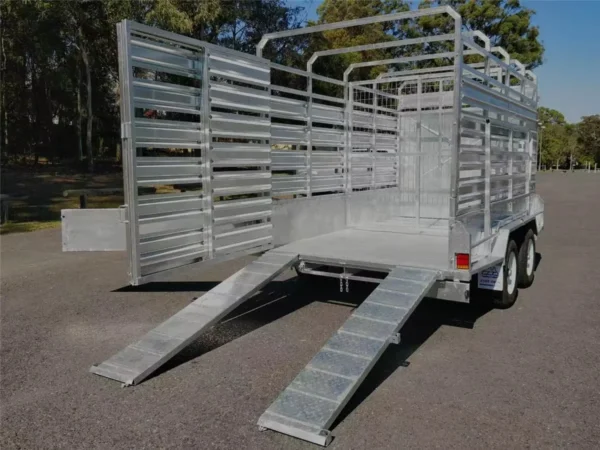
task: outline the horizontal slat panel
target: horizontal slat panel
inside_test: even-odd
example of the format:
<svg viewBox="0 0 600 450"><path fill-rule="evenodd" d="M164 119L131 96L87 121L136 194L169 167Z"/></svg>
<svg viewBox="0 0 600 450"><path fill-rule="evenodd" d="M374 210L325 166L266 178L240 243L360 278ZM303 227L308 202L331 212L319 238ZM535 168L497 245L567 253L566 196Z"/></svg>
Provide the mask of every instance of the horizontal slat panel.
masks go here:
<svg viewBox="0 0 600 450"><path fill-rule="evenodd" d="M307 133L305 127L290 125L271 124L271 137L273 142L280 143L306 143L306 137Z"/></svg>
<svg viewBox="0 0 600 450"><path fill-rule="evenodd" d="M156 70L167 71L175 73L180 73L188 75L192 75L196 72L201 72L202 62L188 57L157 50L158 46L153 44L153 48L148 48L138 45L141 41L131 40L132 58L132 62L133 66L148 68L152 70Z"/></svg>
<svg viewBox="0 0 600 450"><path fill-rule="evenodd" d="M265 219L271 216L272 201L269 197L268 199L261 199L260 202L253 201L241 202L218 202L221 203L236 203L235 207L215 208L214 213L214 223L217 224L247 222L261 219Z"/></svg>
<svg viewBox="0 0 600 450"><path fill-rule="evenodd" d="M199 159L195 158L189 158L190 162L184 161L183 157L170 162L170 158L141 158L137 161L136 172L137 182L141 185L164 184L191 183L200 183L202 180L202 173L203 167Z"/></svg>
<svg viewBox="0 0 600 450"><path fill-rule="evenodd" d="M194 262L201 261L208 256L206 248L202 245L195 245L197 246L192 246L159 256L152 257L141 261L141 271L142 275L146 275L194 263Z"/></svg>
<svg viewBox="0 0 600 450"><path fill-rule="evenodd" d="M204 200L201 195L197 193L183 194L164 194L149 196L142 196L138 197L139 204L138 209L140 217L143 218L152 215L184 212L202 209ZM149 200L144 197L151 197Z"/></svg>
<svg viewBox="0 0 600 450"><path fill-rule="evenodd" d="M216 256L231 254L235 252L248 251L253 250L258 252L270 248L273 240L272 236L268 236L250 240L237 243L226 246L218 247L215 251Z"/></svg>
<svg viewBox="0 0 600 450"><path fill-rule="evenodd" d="M267 139L270 137L270 121L259 117L236 114L219 113L213 112L211 115L211 131L213 135L235 136L252 137L261 137Z"/></svg>
<svg viewBox="0 0 600 450"><path fill-rule="evenodd" d="M235 195L255 193L267 192L271 190L271 183L259 183L257 182L251 185L241 185L218 187L213 187L213 194L218 196ZM264 181L270 181L269 179Z"/></svg>
<svg viewBox="0 0 600 450"><path fill-rule="evenodd" d="M141 240L140 245L140 250L143 255L148 255L149 253L153 253L171 250L188 246L197 245L203 243L204 235L203 231L190 231L171 235L154 238L146 238Z"/></svg>
<svg viewBox="0 0 600 450"><path fill-rule="evenodd" d="M271 96L271 114L275 117L282 117L287 118L289 117L297 119L304 118L307 116L307 103L304 101L276 96Z"/></svg>
<svg viewBox="0 0 600 450"><path fill-rule="evenodd" d="M343 144L344 140L344 132L342 131L333 130L323 131L325 130L313 127L311 135L312 142L318 141L337 144Z"/></svg>
<svg viewBox="0 0 600 450"><path fill-rule="evenodd" d="M134 88L134 99L136 104L141 105L145 104L159 106L165 110L169 109L196 114L202 104L201 97L185 93L180 93L166 92L159 90L144 87L136 86Z"/></svg>
<svg viewBox="0 0 600 450"><path fill-rule="evenodd" d="M156 236L180 231L193 230L199 230L204 226L205 218L205 214L201 211L192 211L190 212L175 214L153 218L141 218L139 221L139 230L142 237Z"/></svg>
<svg viewBox="0 0 600 450"><path fill-rule="evenodd" d="M236 171L234 172L221 172L213 173L212 187L216 190L221 188L236 187L251 186L261 184L269 184L271 181L271 171Z"/></svg>
<svg viewBox="0 0 600 450"><path fill-rule="evenodd" d="M236 109L255 111L269 111L270 105L270 99L268 95L268 91L260 91L255 89L245 88L239 86L223 83L211 82L210 89L210 98L213 106L236 106Z"/></svg>
<svg viewBox="0 0 600 450"><path fill-rule="evenodd" d="M198 124L196 125L196 129L192 128L171 127L147 122L160 122L158 121L147 121L140 124L140 121L136 121L135 131L137 139L156 142L181 142L182 144L188 142L191 144L197 144L203 139L202 132Z"/></svg>
<svg viewBox="0 0 600 450"><path fill-rule="evenodd" d="M330 123L331 122L343 124L344 118L344 113L343 109L331 106L322 105L313 103L312 108L312 118L313 122L317 122L322 121Z"/></svg>
<svg viewBox="0 0 600 450"><path fill-rule="evenodd" d="M242 242L270 236L272 229L272 225L271 223L257 225L244 227L219 234L215 233L215 248L219 249L219 248Z"/></svg>
<svg viewBox="0 0 600 450"><path fill-rule="evenodd" d="M267 67L258 67L255 60L251 63L247 60L241 58L229 57L225 58L219 56L209 55L209 71L214 74L241 81L268 86L270 81L270 69Z"/></svg>

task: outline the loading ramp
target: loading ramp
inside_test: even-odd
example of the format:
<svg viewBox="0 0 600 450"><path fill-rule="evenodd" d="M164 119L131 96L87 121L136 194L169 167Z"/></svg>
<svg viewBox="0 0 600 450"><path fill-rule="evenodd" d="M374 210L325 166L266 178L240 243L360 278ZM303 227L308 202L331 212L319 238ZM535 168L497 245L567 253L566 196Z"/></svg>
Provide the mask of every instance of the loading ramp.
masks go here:
<svg viewBox="0 0 600 450"><path fill-rule="evenodd" d="M268 283L297 262L299 255L272 250L266 253L224 281L145 335L137 342L130 345L101 364L93 366L90 371L98 375L119 381L127 385L134 385L144 380L165 363L238 306L248 299Z"/></svg>
<svg viewBox="0 0 600 450"><path fill-rule="evenodd" d="M329 429L346 404L382 355L389 344L399 342L398 332L438 278L438 271L400 267L393 270L384 280L354 312L344 324L281 394L259 419L258 424L262 430L270 429L314 443L325 446L331 440Z"/></svg>

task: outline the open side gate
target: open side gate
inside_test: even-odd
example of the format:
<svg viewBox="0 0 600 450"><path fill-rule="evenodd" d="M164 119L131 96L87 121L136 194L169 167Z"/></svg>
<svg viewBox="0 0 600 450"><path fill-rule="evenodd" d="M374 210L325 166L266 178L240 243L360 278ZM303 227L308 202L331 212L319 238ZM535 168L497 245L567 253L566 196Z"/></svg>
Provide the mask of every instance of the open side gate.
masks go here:
<svg viewBox="0 0 600 450"><path fill-rule="evenodd" d="M270 68L267 60L128 21L118 24L122 132L127 234L131 284L136 285L160 278L165 271L196 263L231 258L268 249L272 243L271 205L270 138Z"/></svg>

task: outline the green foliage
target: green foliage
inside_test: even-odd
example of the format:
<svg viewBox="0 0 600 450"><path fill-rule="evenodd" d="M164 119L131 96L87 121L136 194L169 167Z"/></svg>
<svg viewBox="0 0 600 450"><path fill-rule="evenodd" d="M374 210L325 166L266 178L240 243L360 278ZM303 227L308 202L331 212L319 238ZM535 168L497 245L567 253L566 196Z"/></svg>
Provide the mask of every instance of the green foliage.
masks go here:
<svg viewBox="0 0 600 450"><path fill-rule="evenodd" d="M419 8L424 8L445 5L453 7L463 17L463 26L470 30L478 30L490 37L492 46L500 46L506 49L512 58L516 58L530 69L534 68L542 64L543 60L544 48L539 39L539 29L531 24L531 20L535 12L528 8L523 7L520 0L424 0L419 4ZM420 28L426 33L445 33L453 31L452 26L452 19L446 16L440 15L420 18L418 22Z"/></svg>
<svg viewBox="0 0 600 450"><path fill-rule="evenodd" d="M116 22L127 18L251 53L263 34L299 26L301 9L288 7L284 0L204 0L200 1L178 0L1 0L0 5L0 73L1 77L0 106L0 150L5 161L37 161L41 159L82 161L92 170L94 159L101 155L115 156L120 141L118 108ZM294 46L274 48L272 56L284 63L297 53Z"/></svg>
<svg viewBox="0 0 600 450"><path fill-rule="evenodd" d="M538 107L538 121L542 125L549 125L553 124L560 125L565 125L566 121L563 114L556 110L544 107Z"/></svg>
<svg viewBox="0 0 600 450"><path fill-rule="evenodd" d="M566 167L570 168L572 163L573 168L590 163L600 163L600 115L583 117L581 122L574 124L567 124L563 114L556 110L543 107L539 107L538 112L539 132L541 137L540 144L542 164L548 167Z"/></svg>
<svg viewBox="0 0 600 450"><path fill-rule="evenodd" d="M582 121L577 125L577 140L580 147L580 153L582 156L582 160L593 162L600 163L600 115L595 115L582 117Z"/></svg>
<svg viewBox="0 0 600 450"><path fill-rule="evenodd" d="M324 0L317 9L319 16L318 23L329 23L410 10L409 4L403 0ZM387 22L328 31L321 36L314 37L307 54L324 49L332 49L376 43L394 39L396 32L396 24ZM314 68L320 73L341 80L344 70L351 64L364 61L391 58L395 53L391 50L369 50L369 51L350 53L322 58ZM360 78L368 77L372 78L389 68L385 67L375 67L358 70L353 75Z"/></svg>

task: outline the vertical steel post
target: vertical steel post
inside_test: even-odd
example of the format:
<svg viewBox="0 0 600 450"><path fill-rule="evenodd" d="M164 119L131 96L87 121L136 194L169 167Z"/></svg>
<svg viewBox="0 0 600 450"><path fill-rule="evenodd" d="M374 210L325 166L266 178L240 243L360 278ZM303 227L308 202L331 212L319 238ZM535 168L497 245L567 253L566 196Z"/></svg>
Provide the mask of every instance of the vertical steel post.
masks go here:
<svg viewBox="0 0 600 450"><path fill-rule="evenodd" d="M401 155L402 135L401 108L402 104L401 93L401 87L397 87L397 119L396 154L396 169L397 171L396 176L396 180L398 191L401 192L400 187L401 180L400 176L401 170Z"/></svg>
<svg viewBox="0 0 600 450"><path fill-rule="evenodd" d="M438 117L438 132L439 130L438 139L438 166L440 170L440 178L442 174L442 159L443 125L443 113L442 115L443 107L443 79L439 79L439 94Z"/></svg>
<svg viewBox="0 0 600 450"><path fill-rule="evenodd" d="M417 109L416 132L416 150L415 173L415 219L417 228L420 228L420 217L421 209L420 211L421 197L421 172L422 142L421 144L422 136L422 130L421 126L422 116L422 80L420 75L417 80Z"/></svg>
<svg viewBox="0 0 600 450"><path fill-rule="evenodd" d="M136 169L137 149L135 145L135 127L131 125L135 118L135 113L133 99L133 72L130 37L131 31L129 22L124 19L117 27L119 50L118 60L119 64L120 95L122 151L124 186L124 198L127 212L126 233L127 248L129 256L129 273L132 284L137 285L141 276L141 266L139 254L138 210L137 206L138 200L137 178Z"/></svg>
<svg viewBox="0 0 600 450"><path fill-rule="evenodd" d="M374 82L372 86L373 90L372 97L372 124L371 147L371 189L375 189L376 185L376 178L375 174L376 168L376 153L375 149L376 145L377 127L376 119L377 117L377 105L376 82Z"/></svg>
<svg viewBox="0 0 600 450"><path fill-rule="evenodd" d="M213 226L214 220L213 201L212 178L212 163L211 159L212 149L211 123L210 84L210 75L209 71L210 55L208 48L205 47L202 68L202 93L201 122L203 133L203 143L202 148L204 151L202 156L203 174L203 185L204 199L203 204L205 223L204 228L205 244L207 248L209 260L214 257L214 243Z"/></svg>
<svg viewBox="0 0 600 450"><path fill-rule="evenodd" d="M512 199L514 194L513 192L514 188L512 176L513 174L513 153L512 155L514 145L514 141L513 136L514 132L512 128L509 128L508 153L509 152L508 158L509 158L508 174L510 178L509 177L508 190L508 198ZM508 212L513 213L513 202L509 200L507 205L508 209Z"/></svg>
<svg viewBox="0 0 600 450"><path fill-rule="evenodd" d="M451 224L456 219L458 206L457 202L459 174L459 154L461 138L460 133L460 126L462 107L462 94L461 90L462 80L463 50L463 45L461 33L462 25L462 18L455 18L454 61L454 95L453 102L454 108L453 112L451 156L450 191L449 220ZM449 254L450 259L455 255Z"/></svg>
<svg viewBox="0 0 600 450"><path fill-rule="evenodd" d="M307 79L307 150L306 154L307 174L307 197L312 197L312 100L313 82L312 73L309 72Z"/></svg>
<svg viewBox="0 0 600 450"><path fill-rule="evenodd" d="M485 181L484 204L484 237L487 238L491 235L491 125L489 115L489 109L484 109L483 115L486 120L485 125ZM486 50L484 74L486 78L485 83L486 86L491 89L490 85L487 79L490 75L490 65L489 52L490 50L489 39L484 46ZM488 252L491 252L491 242L488 238L485 245Z"/></svg>
<svg viewBox="0 0 600 450"><path fill-rule="evenodd" d="M346 153L346 193L347 197L346 201L348 201L349 197L352 192L352 146L353 124L354 93L353 84L348 82L348 75L347 71L344 75L344 81L347 87L347 95L348 97L346 109L347 113L347 117L346 121L348 130L347 134Z"/></svg>

